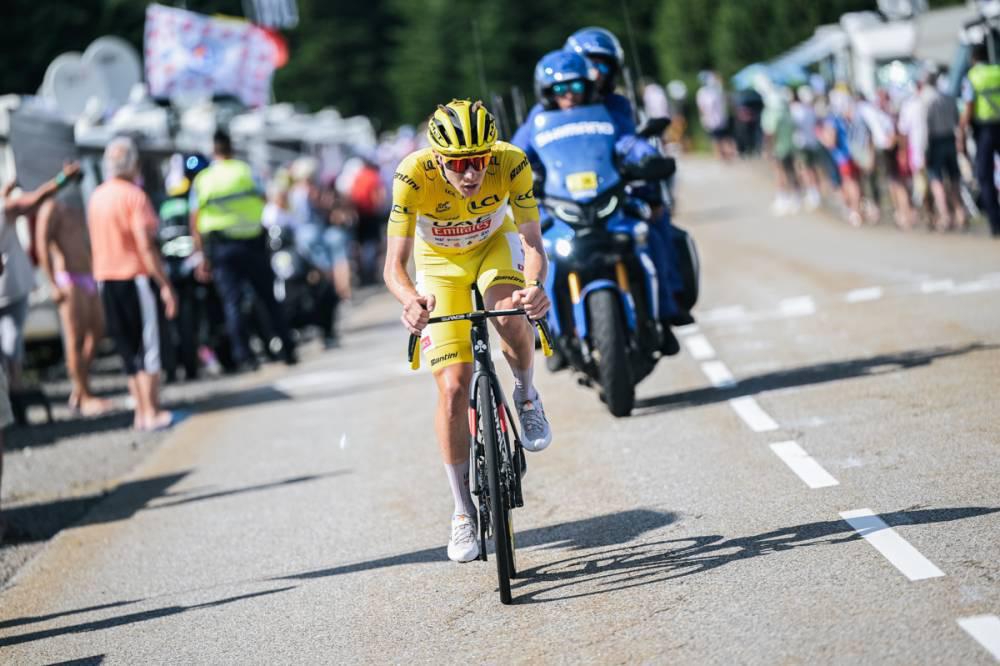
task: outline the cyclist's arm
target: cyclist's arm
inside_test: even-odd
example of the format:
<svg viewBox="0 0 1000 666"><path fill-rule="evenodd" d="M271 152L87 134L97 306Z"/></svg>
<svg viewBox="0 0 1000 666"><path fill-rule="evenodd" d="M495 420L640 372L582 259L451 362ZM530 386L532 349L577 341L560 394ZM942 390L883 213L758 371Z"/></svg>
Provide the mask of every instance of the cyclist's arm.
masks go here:
<svg viewBox="0 0 1000 666"><path fill-rule="evenodd" d="M526 156L518 150L511 171L513 176L510 186L511 208L518 228L525 254L524 276L527 281L537 280L543 283L547 272L547 261L543 246L537 206L533 190L533 173Z"/></svg>
<svg viewBox="0 0 1000 666"><path fill-rule="evenodd" d="M413 238L398 236L390 236L387 240L386 256L383 276L386 286L399 302L405 305L410 301L420 297L408 273L408 264L413 250L414 242Z"/></svg>

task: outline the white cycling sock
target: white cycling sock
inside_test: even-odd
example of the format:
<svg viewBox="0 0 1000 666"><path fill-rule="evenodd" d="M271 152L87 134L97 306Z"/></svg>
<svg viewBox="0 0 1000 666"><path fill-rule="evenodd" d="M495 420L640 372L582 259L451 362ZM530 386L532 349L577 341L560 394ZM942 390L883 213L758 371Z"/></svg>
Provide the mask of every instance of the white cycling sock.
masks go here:
<svg viewBox="0 0 1000 666"><path fill-rule="evenodd" d="M533 386L533 365L525 369L511 367L512 373L514 377L514 390L513 394L515 402L521 402L525 400L533 400L537 398L537 393Z"/></svg>
<svg viewBox="0 0 1000 666"><path fill-rule="evenodd" d="M446 470L454 501L454 513L467 515L473 518L476 513L469 486L469 461L457 464L445 464Z"/></svg>

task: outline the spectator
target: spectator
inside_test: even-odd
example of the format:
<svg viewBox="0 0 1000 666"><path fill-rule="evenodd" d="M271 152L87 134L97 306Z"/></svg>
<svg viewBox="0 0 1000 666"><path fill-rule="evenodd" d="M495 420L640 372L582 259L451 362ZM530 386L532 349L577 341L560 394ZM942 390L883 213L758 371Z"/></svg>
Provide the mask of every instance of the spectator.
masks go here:
<svg viewBox="0 0 1000 666"><path fill-rule="evenodd" d="M761 118L761 126L768 140L775 166L777 185L777 194L771 209L777 214L782 215L797 212L799 208L798 185L794 165L794 136L795 126L789 108L787 89L774 86L769 81L761 82L760 89L765 99L765 108Z"/></svg>
<svg viewBox="0 0 1000 666"><path fill-rule="evenodd" d="M78 177L80 170L76 162L67 163L54 179L45 183L31 192L14 194L15 182L10 182L3 190L3 211L0 217L0 354L11 393L15 393L19 387L24 350L23 331L28 312L28 298L35 285L33 266L17 235L15 221L19 216L30 216L35 214L43 202L74 178Z"/></svg>
<svg viewBox="0 0 1000 666"><path fill-rule="evenodd" d="M104 316L97 283L93 275L89 234L83 209L75 201L51 199L42 204L38 214L35 235L36 253L39 263L49 280L53 300L57 305L61 322L67 369L72 388L68 401L71 410L85 416L101 414L111 409L111 403L94 395L89 383L89 370L99 344L104 335Z"/></svg>
<svg viewBox="0 0 1000 666"><path fill-rule="evenodd" d="M365 159L362 166L355 175L350 190L350 200L356 211L358 219L356 237L360 252L359 275L362 284L372 284L381 279L381 267L384 263L384 236L386 213L386 189L382 183L377 165Z"/></svg>
<svg viewBox="0 0 1000 666"><path fill-rule="evenodd" d="M729 117L726 96L718 76L713 72L703 72L699 77L702 84L696 94L696 101L700 114L702 126L710 135L715 153L718 158L728 161L735 156L736 150L729 128Z"/></svg>
<svg viewBox="0 0 1000 666"><path fill-rule="evenodd" d="M293 183L289 196L297 246L321 270L326 274L333 284L336 292L342 300L350 300L352 278L348 250L350 241L349 218L337 215L335 220L331 220L331 207L322 205L323 193L318 184L318 163L314 158L306 157L295 161L291 168ZM347 178L343 171L340 177ZM351 164L350 159L345 167Z"/></svg>
<svg viewBox="0 0 1000 666"><path fill-rule="evenodd" d="M953 227L958 230L964 230L966 226L966 213L961 200L960 187L960 174L958 165L956 140L959 117L956 103L953 98L940 92L936 87L937 75L929 79L926 113L927 156L926 167L937 215L935 226L941 232Z"/></svg>
<svg viewBox="0 0 1000 666"><path fill-rule="evenodd" d="M972 65L963 84L964 108L959 125L958 140L958 150L965 152L965 136L968 128L974 128L977 149L975 158L976 174L983 208L985 212L994 238L1000 238L1000 204L995 178L995 157L1000 151L1000 64L989 64L987 45L979 42L972 49Z"/></svg>
<svg viewBox="0 0 1000 666"><path fill-rule="evenodd" d="M796 97L791 102L789 111L794 124L793 144L804 189L804 202L806 210L815 210L821 203L818 172L823 159L822 150L817 137L817 117L813 107L814 95L811 86L803 85L797 89Z"/></svg>
<svg viewBox="0 0 1000 666"><path fill-rule="evenodd" d="M912 185L911 200L918 210L923 207L927 188L926 160L927 144L927 116L926 99L931 90L927 84L929 73L923 73L917 80L915 90L901 104L897 125L904 148Z"/></svg>
<svg viewBox="0 0 1000 666"><path fill-rule="evenodd" d="M135 409L134 426L137 430L157 430L171 426L175 415L160 408L159 391L161 318L164 310L167 318L175 317L177 305L173 290L165 275L159 255L153 240L157 229L157 219L148 196L135 182L139 174L139 157L136 145L129 137L118 137L109 143L104 152L103 172L106 179L92 194L87 211L90 226L93 275L99 282L109 332L122 359Z"/></svg>
<svg viewBox="0 0 1000 666"><path fill-rule="evenodd" d="M834 89L830 94L828 113L820 123L819 136L821 142L827 149L836 166L836 170L833 175L847 213L848 222L855 227L861 226L863 219L861 212L861 204L860 173L848 147L846 117L850 103L850 99L845 91Z"/></svg>
<svg viewBox="0 0 1000 666"><path fill-rule="evenodd" d="M264 203L247 163L234 158L231 140L226 132L216 131L213 141L214 162L195 177L191 193L191 228L196 248L203 252L204 259L197 269L200 278L214 282L223 307L227 330L238 370L256 370L259 364L250 349L242 320L241 306L245 285L249 284L258 299L264 306L274 328L281 341L283 359L288 366L297 363L295 345L284 313L277 302L274 292L274 276L263 233L262 218Z"/></svg>

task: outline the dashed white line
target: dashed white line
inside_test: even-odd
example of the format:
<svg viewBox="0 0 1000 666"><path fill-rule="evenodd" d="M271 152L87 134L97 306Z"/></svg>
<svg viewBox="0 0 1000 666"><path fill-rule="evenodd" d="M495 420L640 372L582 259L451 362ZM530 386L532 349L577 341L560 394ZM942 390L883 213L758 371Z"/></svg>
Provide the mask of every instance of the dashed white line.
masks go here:
<svg viewBox="0 0 1000 666"><path fill-rule="evenodd" d="M952 294L961 294L978 293L1000 289L1000 284L985 280L976 281L957 284L948 291Z"/></svg>
<svg viewBox="0 0 1000 666"><path fill-rule="evenodd" d="M851 303L856 303L872 301L880 299L883 295L883 288L877 286L873 287L869 287L856 289L849 292L844 297L846 302Z"/></svg>
<svg viewBox="0 0 1000 666"><path fill-rule="evenodd" d="M701 363L702 370L713 386L717 388L727 388L735 386L736 382L732 374L722 361L713 360Z"/></svg>
<svg viewBox="0 0 1000 666"><path fill-rule="evenodd" d="M944 576L943 572L869 509L840 512L841 517L892 564L911 581Z"/></svg>
<svg viewBox="0 0 1000 666"><path fill-rule="evenodd" d="M920 284L920 292L927 294L948 291L954 288L954 281L950 279L943 280L939 280L925 281Z"/></svg>
<svg viewBox="0 0 1000 666"><path fill-rule="evenodd" d="M674 333L679 336L684 336L696 334L700 331L698 324L688 324L680 327L673 328Z"/></svg>
<svg viewBox="0 0 1000 666"><path fill-rule="evenodd" d="M715 308L702 313L699 317L701 321L719 322L726 321L731 321L745 318L747 316L746 309L740 305L735 306L728 306Z"/></svg>
<svg viewBox="0 0 1000 666"><path fill-rule="evenodd" d="M812 489L839 485L838 481L831 475L795 441L785 441L770 444L770 447L779 458Z"/></svg>
<svg viewBox="0 0 1000 666"><path fill-rule="evenodd" d="M754 398L749 396L745 396L738 398L730 399L729 403L740 418L755 432L763 432L777 430L779 425L762 409Z"/></svg>
<svg viewBox="0 0 1000 666"><path fill-rule="evenodd" d="M996 659L1000 662L1000 617L993 615L982 615L958 619L958 624L992 655Z"/></svg>
<svg viewBox="0 0 1000 666"><path fill-rule="evenodd" d="M782 316L791 317L806 316L816 313L816 306L814 300L808 296L801 296L799 297L787 298L780 301L779 306L779 310Z"/></svg>
<svg viewBox="0 0 1000 666"><path fill-rule="evenodd" d="M715 357L715 351L705 336L700 333L695 335L691 335L683 339L689 353L694 360L701 361L707 360Z"/></svg>

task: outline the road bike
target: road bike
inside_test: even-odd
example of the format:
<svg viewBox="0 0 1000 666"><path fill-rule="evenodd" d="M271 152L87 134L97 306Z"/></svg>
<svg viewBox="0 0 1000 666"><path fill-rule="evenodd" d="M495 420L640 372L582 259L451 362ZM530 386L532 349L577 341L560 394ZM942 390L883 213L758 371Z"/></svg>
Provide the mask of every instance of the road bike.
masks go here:
<svg viewBox="0 0 1000 666"><path fill-rule="evenodd" d="M429 325L458 321L470 321L474 368L470 389L469 423L473 466L470 475L471 492L478 499L478 520L480 540L480 560L487 561L487 541L492 539L497 567L500 598L503 605L512 603L510 581L518 576L511 510L524 506L521 482L527 468L521 439L500 385L491 356L487 320L495 317L526 316L524 309L486 310L480 294L476 291L476 311L429 318ZM537 328L543 353L547 356L552 354L549 332L543 320L532 322ZM417 348L419 337L411 334L407 353L412 369L419 369L420 357Z"/></svg>

